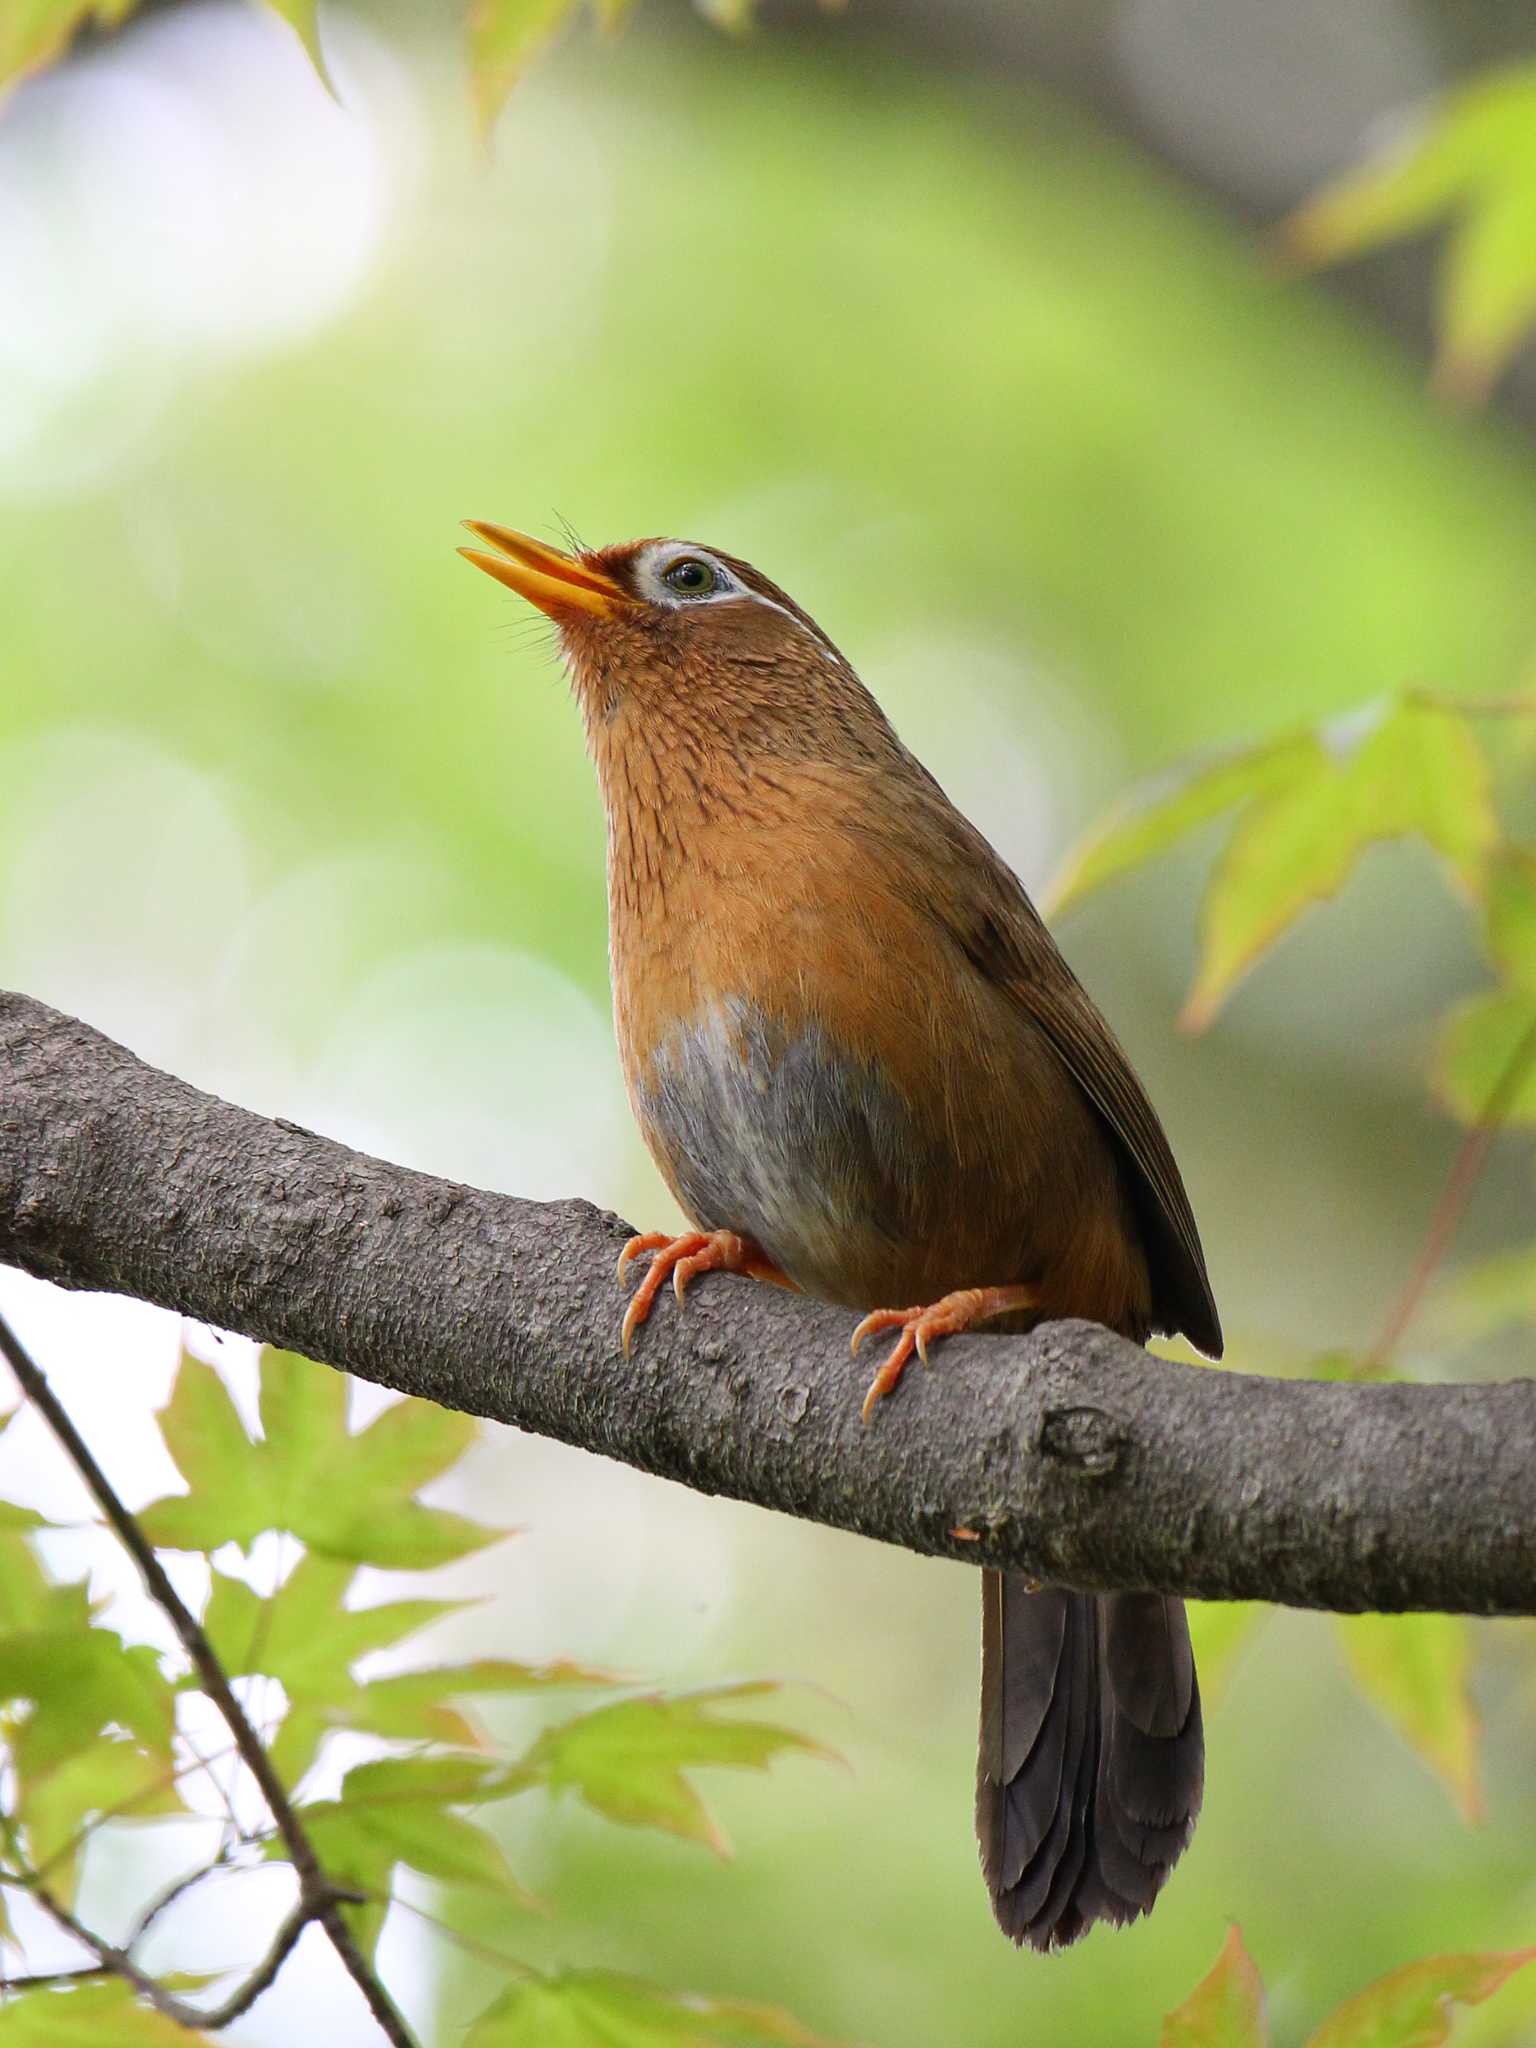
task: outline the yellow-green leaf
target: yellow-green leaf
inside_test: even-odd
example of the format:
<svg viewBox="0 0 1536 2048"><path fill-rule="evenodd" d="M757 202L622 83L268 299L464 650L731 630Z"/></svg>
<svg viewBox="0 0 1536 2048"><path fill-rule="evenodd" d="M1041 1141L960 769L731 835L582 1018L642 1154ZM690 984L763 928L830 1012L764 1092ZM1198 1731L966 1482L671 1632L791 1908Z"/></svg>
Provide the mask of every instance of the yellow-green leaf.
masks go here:
<svg viewBox="0 0 1536 2048"><path fill-rule="evenodd" d="M349 1608L342 1604L355 1572L349 1563L307 1554L269 1599L257 1595L243 1582L215 1571L204 1624L226 1671L235 1674L263 1672L280 1678L292 1698L312 1698L343 1679L352 1662L370 1651L386 1648L431 1622L457 1610L465 1603L441 1600L415 1600Z"/></svg>
<svg viewBox="0 0 1536 2048"><path fill-rule="evenodd" d="M605 1687L623 1682L616 1675L563 1661L544 1665L527 1665L499 1659L483 1659L456 1666L437 1666L394 1674L355 1688L340 1716L348 1727L399 1740L431 1740L469 1747L482 1740L478 1728L449 1702L474 1695L537 1693Z"/></svg>
<svg viewBox="0 0 1536 2048"><path fill-rule="evenodd" d="M274 1525L272 1502L259 1459L227 1388L215 1368L184 1352L168 1403L159 1413L160 1428L168 1449L189 1489L186 1495L165 1497L142 1510L139 1520L146 1536L157 1546L209 1551L229 1540L248 1547L263 1530Z"/></svg>
<svg viewBox="0 0 1536 2048"><path fill-rule="evenodd" d="M1182 2005L1164 2018L1159 2048L1266 2048L1268 2037L1264 1989L1257 1969L1245 1948L1238 1928L1234 1925L1213 1968Z"/></svg>
<svg viewBox="0 0 1536 2048"><path fill-rule="evenodd" d="M755 2004L674 1994L640 1979L593 1969L530 1977L505 1990L472 2024L463 2048L761 2048L761 2044L778 2044L778 2048L835 2048L835 2044L808 2032L782 2010Z"/></svg>
<svg viewBox="0 0 1536 2048"><path fill-rule="evenodd" d="M474 112L482 135L487 137L502 107L524 71L573 7L574 0L472 0L465 25Z"/></svg>
<svg viewBox="0 0 1536 2048"><path fill-rule="evenodd" d="M31 1701L35 1708L16 1740L24 1751L27 1770L41 1776L90 1743L100 1731L114 1724L131 1732L156 1757L169 1762L174 1728L175 1695L161 1673L156 1653L146 1645L127 1646L116 1632L84 1621L72 1627L23 1630L0 1636L0 1699Z"/></svg>
<svg viewBox="0 0 1536 2048"><path fill-rule="evenodd" d="M305 1806L305 1824L326 1871L371 1893L387 1894L393 1867L399 1862L442 1882L494 1890L511 1904L527 1908L538 1903L516 1879L499 1844L486 1831L451 1808L504 1794L504 1774L482 1758L387 1758L355 1767L346 1774L339 1799ZM283 1857L282 1845L273 1844L271 1854ZM376 1939L377 1927L368 1922L369 1937Z"/></svg>
<svg viewBox="0 0 1536 2048"><path fill-rule="evenodd" d="M334 99L338 96L326 64L320 40L317 15L317 0L264 0L264 4L295 31L320 81Z"/></svg>
<svg viewBox="0 0 1536 2048"><path fill-rule="evenodd" d="M1472 403L1484 399L1536 316L1536 160L1532 160L1524 174L1528 182L1516 182L1474 204L1450 242L1442 272L1441 337L1435 380L1443 393ZM1536 121L1536 95L1530 95L1531 118Z"/></svg>
<svg viewBox="0 0 1536 2048"><path fill-rule="evenodd" d="M705 1765L764 1769L780 1753L830 1754L811 1739L786 1728L716 1714L722 1702L763 1695L776 1689L767 1684L739 1684L678 1696L652 1695L606 1705L545 1730L516 1768L554 1791L570 1789L608 1818L628 1825L656 1827L726 1852L725 1840L684 1771Z"/></svg>
<svg viewBox="0 0 1536 2048"><path fill-rule="evenodd" d="M22 1534L10 1528L0 1528L0 1633L42 1625L55 1616L56 1596L63 1591L67 1602L72 1596L53 1585ZM80 1626L88 1625L89 1615L84 1585L77 1586L72 1597L78 1604ZM67 1617L61 1612L55 1617L62 1623Z"/></svg>
<svg viewBox="0 0 1536 2048"><path fill-rule="evenodd" d="M140 2004L126 1985L111 1980L70 1989L34 1989L10 1993L0 2007L0 2048L131 2048L212 2048L215 2037L200 2030L188 2030L148 2006Z"/></svg>
<svg viewBox="0 0 1536 2048"><path fill-rule="evenodd" d="M1337 892L1368 845L1408 833L1426 839L1468 890L1479 890L1497 834L1489 767L1481 745L1464 717L1440 704L1410 697L1383 711L1335 730L1302 772L1247 809L1218 865L1201 911L1202 959L1183 1019L1194 1030L1207 1024L1234 985L1306 908Z"/></svg>
<svg viewBox="0 0 1536 2048"><path fill-rule="evenodd" d="M1355 255L1431 225L1465 193L1478 170L1479 156L1462 124L1445 118L1445 109L1425 109L1414 119L1398 122L1381 148L1367 160L1312 196L1281 225L1281 239L1288 254L1299 263L1322 265Z"/></svg>
<svg viewBox="0 0 1536 2048"><path fill-rule="evenodd" d="M1465 397L1482 397L1536 316L1536 65L1524 63L1485 74L1460 87L1371 161L1324 190L1292 216L1283 233L1289 252L1300 261L1322 263L1353 255L1448 218L1452 224L1441 288L1441 350L1436 379L1443 390Z"/></svg>
<svg viewBox="0 0 1536 2048"><path fill-rule="evenodd" d="M1041 900L1047 915L1057 915L1095 889L1149 861L1226 811L1285 785L1307 772L1320 756L1319 743L1311 733L1287 735L1196 768L1165 776L1137 791L1100 826L1077 845Z"/></svg>
<svg viewBox="0 0 1536 2048"><path fill-rule="evenodd" d="M323 1738L333 1727L370 1727L365 1705L369 1689L352 1677L351 1665L367 1653L390 1647L416 1630L456 1610L464 1603L422 1600L353 1607L343 1604L356 1569L349 1563L307 1554L272 1596L264 1600L242 1582L215 1571L203 1623L225 1670L233 1675L266 1674L281 1680L289 1708L270 1746L278 1773L292 1784L309 1768Z"/></svg>
<svg viewBox="0 0 1536 2048"><path fill-rule="evenodd" d="M451 1467L477 1439L474 1418L425 1400L409 1399L392 1404L355 1436L346 1430L346 1376L290 1353L268 1350L262 1356L261 1407L264 1441L261 1465L269 1495L282 1505L273 1522L298 1534L313 1551L385 1568L426 1569L455 1560L500 1539L504 1533L445 1510L423 1506L410 1496Z"/></svg>
<svg viewBox="0 0 1536 2048"><path fill-rule="evenodd" d="M124 20L138 0L7 0L0 7L0 94L17 81L60 57L78 29L90 20L106 28Z"/></svg>
<svg viewBox="0 0 1536 2048"><path fill-rule="evenodd" d="M86 1823L104 1818L145 1820L183 1811L172 1765L129 1742L106 1739L74 1751L43 1773L22 1772L15 1817L25 1833L31 1866L45 1873L51 1893L67 1905L72 1903Z"/></svg>
<svg viewBox="0 0 1536 2048"><path fill-rule="evenodd" d="M312 1475L323 1470L347 1438L348 1386L346 1374L277 1347L265 1347L260 1355L258 1404L263 1439L276 1463L291 1476L290 1486L307 1482Z"/></svg>
<svg viewBox="0 0 1536 2048"><path fill-rule="evenodd" d="M1471 1626L1464 1616L1438 1614L1339 1616L1345 1652L1357 1684L1417 1754L1438 1774L1468 1821L1482 1817L1482 1799L1479 1780L1479 1727L1467 1689L1473 1649Z"/></svg>
<svg viewBox="0 0 1536 2048"><path fill-rule="evenodd" d="M397 1569L430 1568L462 1557L508 1534L413 1499L414 1492L451 1466L476 1438L474 1419L419 1399L395 1403L355 1436L348 1431L346 1376L290 1353L268 1349L262 1355L260 1404L263 1438L253 1445L217 1372L193 1358L185 1357L160 1425L190 1491L149 1505L140 1520L156 1544L211 1552L228 1540L247 1548L266 1528L286 1529L314 1551L343 1560Z"/></svg>
<svg viewBox="0 0 1536 2048"><path fill-rule="evenodd" d="M367 1428L353 1436L340 1435L344 1451L333 1486L305 1484L303 1502L289 1517L289 1524L313 1549L390 1569L426 1569L455 1560L501 1539L508 1531L490 1528L443 1509L424 1507L409 1497L451 1467L474 1444L479 1429L473 1417L421 1399L407 1399L384 1409ZM273 1453L281 1453L281 1442L272 1439Z"/></svg>
<svg viewBox="0 0 1536 2048"><path fill-rule="evenodd" d="M1439 1091L1450 1109L1465 1123L1473 1126L1490 1120L1498 1124L1530 1125L1536 1122L1536 992L1513 990L1477 997L1457 1007L1451 1014L1438 1051L1435 1070Z"/></svg>
<svg viewBox="0 0 1536 2048"><path fill-rule="evenodd" d="M1501 1953L1448 1954L1424 1959L1391 1972L1339 2007L1310 2038L1305 2048L1439 2048L1450 2039L1452 2003L1479 2004L1493 1996L1514 1973L1536 1959L1536 1947Z"/></svg>

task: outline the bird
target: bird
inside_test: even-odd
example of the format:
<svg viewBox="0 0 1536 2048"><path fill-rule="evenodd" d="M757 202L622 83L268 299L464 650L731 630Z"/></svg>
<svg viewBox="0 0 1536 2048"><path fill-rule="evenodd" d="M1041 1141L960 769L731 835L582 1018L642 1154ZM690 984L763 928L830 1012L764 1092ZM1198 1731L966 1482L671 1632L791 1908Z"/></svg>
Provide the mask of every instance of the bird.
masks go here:
<svg viewBox="0 0 1536 2048"><path fill-rule="evenodd" d="M744 560L700 543L655 537L569 553L495 522L464 521L484 546L459 552L553 620L604 798L614 1027L629 1097L647 1148L692 1227L632 1237L619 1265L650 1259L621 1320L626 1351L670 1276L678 1302L700 1273L723 1271L775 1283L858 1313L852 1347L883 1331L894 1339L865 1396L864 1418L879 1422L910 1358L958 1331L1088 1317L1136 1342L1178 1333L1216 1357L1223 1339L1195 1219L1165 1133L1125 1053L1066 962L1016 876L904 745L844 654L789 594ZM983 1873L997 1922L1013 1942L1046 1952L1148 1912L1191 1835L1204 1790L1201 1700L1183 1602L1155 1591L1086 1593L984 1569L976 1822Z"/></svg>

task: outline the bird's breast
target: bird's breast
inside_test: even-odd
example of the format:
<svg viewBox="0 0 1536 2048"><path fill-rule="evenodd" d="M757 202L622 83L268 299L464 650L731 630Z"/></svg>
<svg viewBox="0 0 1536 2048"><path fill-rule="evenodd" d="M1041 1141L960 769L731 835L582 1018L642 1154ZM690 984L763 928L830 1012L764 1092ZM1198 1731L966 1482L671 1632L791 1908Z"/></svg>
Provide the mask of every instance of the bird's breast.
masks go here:
<svg viewBox="0 0 1536 2048"><path fill-rule="evenodd" d="M791 1027L745 998L726 996L668 1032L634 1079L635 1104L645 1137L685 1210L704 1227L732 1229L756 1242L801 1288L822 1298L864 1307L909 1276L913 1245L923 1239L922 1209L938 1163L934 1147L898 1091L877 1066L838 1046L824 1028L810 1021Z"/></svg>

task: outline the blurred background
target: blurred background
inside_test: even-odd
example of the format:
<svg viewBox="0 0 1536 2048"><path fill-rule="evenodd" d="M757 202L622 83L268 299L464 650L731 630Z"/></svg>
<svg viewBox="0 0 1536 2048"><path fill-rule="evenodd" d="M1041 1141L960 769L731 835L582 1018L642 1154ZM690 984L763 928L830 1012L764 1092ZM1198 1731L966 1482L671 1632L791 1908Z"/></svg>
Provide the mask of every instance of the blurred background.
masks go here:
<svg viewBox="0 0 1536 2048"><path fill-rule="evenodd" d="M537 1198L582 1193L651 1228L674 1214L628 1122L607 1017L602 821L575 714L540 624L453 555L466 515L589 540L679 534L742 553L795 593L850 655L910 743L1034 888L1127 783L1187 754L1347 711L1410 681L1486 697L1536 681L1536 377L1522 364L1490 414L1457 418L1425 396L1426 255L1409 248L1320 283L1283 280L1260 232L1411 102L1462 71L1536 47L1532 5L1223 0L860 0L836 18L786 7L744 44L657 0L616 40L577 30L519 86L484 157L468 120L456 16L436 0L327 7L320 25L342 103L328 99L287 30L225 0L162 7L18 92L0 116L0 975L205 1088L428 1171ZM970 1834L978 1599L973 1573L703 1498L511 1432L488 1430L456 1497L525 1535L443 1579L489 1595L452 1646L609 1663L674 1685L756 1673L795 1681L779 1710L848 1758L712 1785L736 1860L541 1807L509 1807L509 1853L552 1917L475 1931L537 1961L635 1967L675 1985L784 2003L816 2030L884 2048L1150 2042L1237 1921L1269 1984L1276 2043L1292 2043L1368 1977L1436 1949L1516 1947L1536 1925L1536 1658L1527 1624L1479 1630L1487 1821L1476 1827L1351 1689L1327 1618L1280 1614L1252 1638L1210 1716L1207 1814L1153 1921L1046 1963L1011 1951L992 1928ZM1235 1365L1262 1366L1369 1339L1401 1282L1458 1139L1423 1084L1436 1019L1487 972L1428 855L1383 851L1248 984L1204 1039L1177 1035L1205 845L1092 902L1059 936L1130 1049L1173 1136L1203 1229ZM0 1299L140 1501L169 1483L152 1425L183 1335L174 1318L0 1275ZM447 2040L488 1995L485 1975L409 1922L390 1926L384 1963ZM366 2040L360 2012L306 1944L300 1969L227 2038ZM1530 1236L1529 1158L1505 1145L1477 1196L1465 1249ZM1457 2041L1536 2043L1536 1984L1519 1979ZM1425 1373L1515 1369L1516 1353L1457 1354L1423 1327L1407 1362ZM9 1468L44 1498L53 1482L40 1439L17 1434ZM89 1876L104 1917L143 1875L107 1859ZM244 1347L212 1347L240 1381Z"/></svg>

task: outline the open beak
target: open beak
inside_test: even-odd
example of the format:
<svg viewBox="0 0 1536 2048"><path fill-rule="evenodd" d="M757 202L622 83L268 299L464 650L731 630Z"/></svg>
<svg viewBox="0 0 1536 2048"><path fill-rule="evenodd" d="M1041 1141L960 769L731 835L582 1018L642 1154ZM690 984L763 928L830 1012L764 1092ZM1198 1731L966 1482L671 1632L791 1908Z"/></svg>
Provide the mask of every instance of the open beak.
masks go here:
<svg viewBox="0 0 1536 2048"><path fill-rule="evenodd" d="M604 618L635 602L626 591L603 571L589 567L578 558L517 531L488 522L468 520L463 524L497 551L493 554L466 547L458 550L468 560L557 620L577 610Z"/></svg>

